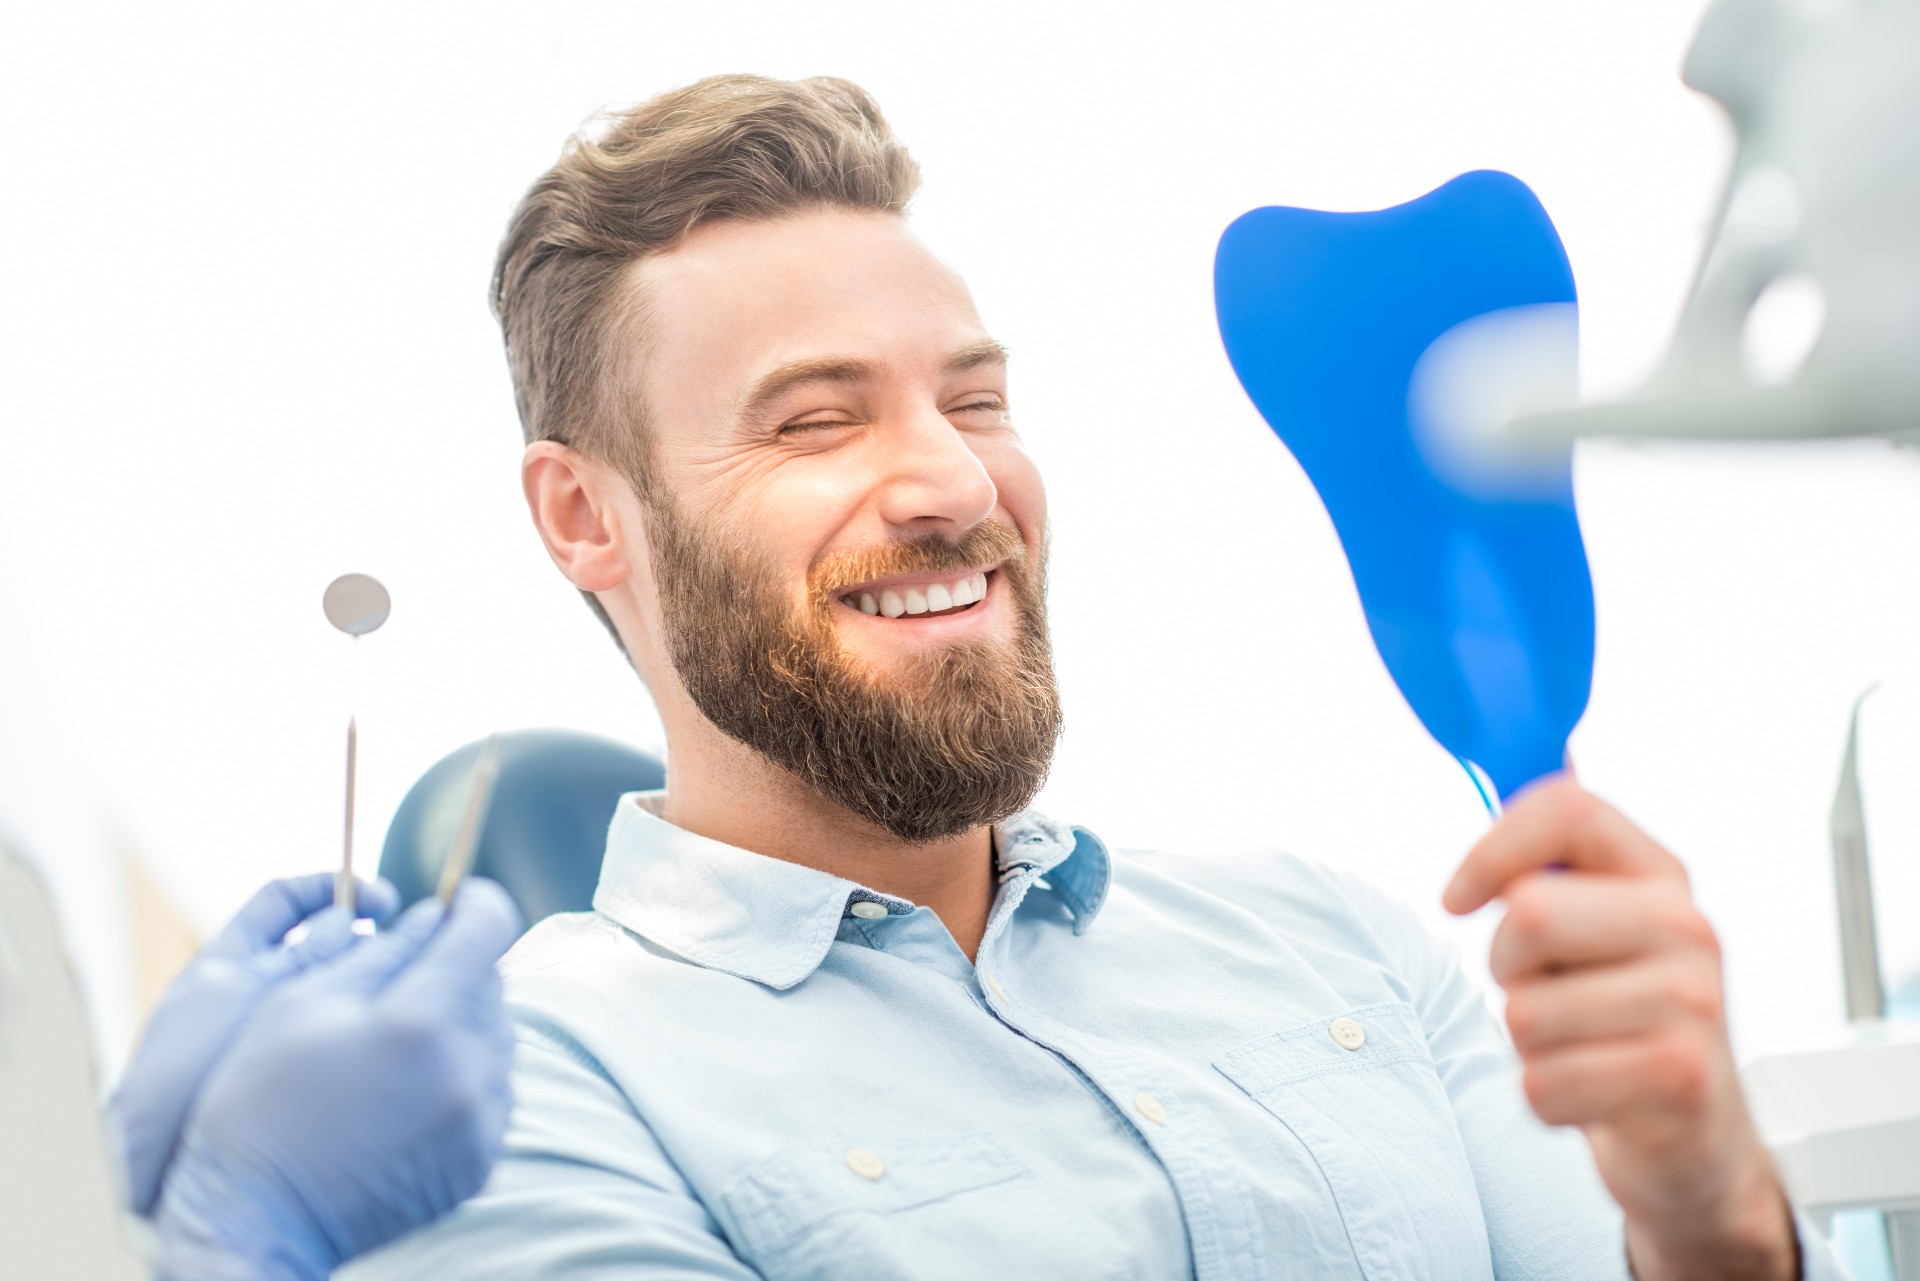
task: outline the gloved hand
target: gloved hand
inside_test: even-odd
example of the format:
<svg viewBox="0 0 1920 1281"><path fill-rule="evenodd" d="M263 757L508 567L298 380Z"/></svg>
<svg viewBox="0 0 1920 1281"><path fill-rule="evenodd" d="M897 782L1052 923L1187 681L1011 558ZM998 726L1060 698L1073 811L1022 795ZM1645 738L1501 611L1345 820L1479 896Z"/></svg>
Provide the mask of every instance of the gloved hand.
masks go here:
<svg viewBox="0 0 1920 1281"><path fill-rule="evenodd" d="M334 875L323 873L272 882L254 895L222 932L197 955L158 1003L121 1086L107 1107L108 1128L117 1135L126 1170L130 1209L151 1216L167 1163L172 1159L184 1119L207 1075L262 1000L279 983L342 952L354 942L349 913L332 908ZM385 881L359 885L359 914L384 922L398 907L397 891ZM303 921L310 925L307 937L292 946L282 946L283 936Z"/></svg>
<svg viewBox="0 0 1920 1281"><path fill-rule="evenodd" d="M481 1187L497 1155L511 1104L508 1079L513 1043L494 962L522 930L519 912L497 884L467 881L449 913L431 898L409 908L391 929L282 984L269 995L201 1089L164 1184L155 1221L161 1242L160 1274L172 1281L321 1281L338 1265L439 1217Z"/></svg>

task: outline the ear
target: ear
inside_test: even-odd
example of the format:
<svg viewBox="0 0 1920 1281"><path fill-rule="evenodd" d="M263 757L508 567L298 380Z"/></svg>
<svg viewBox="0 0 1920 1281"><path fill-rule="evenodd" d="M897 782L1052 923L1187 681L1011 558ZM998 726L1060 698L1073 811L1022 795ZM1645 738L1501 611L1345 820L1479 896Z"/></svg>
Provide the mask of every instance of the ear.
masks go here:
<svg viewBox="0 0 1920 1281"><path fill-rule="evenodd" d="M522 464L522 487L535 525L552 560L574 586L588 592L606 591L620 585L630 574L626 545L628 525L623 509L632 504L631 486L609 467L553 440L535 442L526 449Z"/></svg>

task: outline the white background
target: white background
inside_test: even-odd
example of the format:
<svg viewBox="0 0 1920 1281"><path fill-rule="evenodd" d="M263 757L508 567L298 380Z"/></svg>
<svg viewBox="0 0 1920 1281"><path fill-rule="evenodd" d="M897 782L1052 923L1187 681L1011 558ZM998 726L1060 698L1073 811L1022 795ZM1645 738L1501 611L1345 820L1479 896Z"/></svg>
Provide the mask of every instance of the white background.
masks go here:
<svg viewBox="0 0 1920 1281"><path fill-rule="evenodd" d="M121 908L92 865L115 838L140 851L198 927L213 928L260 880L334 859L351 645L322 620L320 590L347 569L377 573L395 593L392 623L362 644L362 857L413 779L444 751L499 727L571 725L658 747L659 729L637 681L535 543L517 492L518 429L485 291L494 247L516 198L592 111L720 71L847 75L872 89L925 168L918 227L971 280L988 325L1015 350L1015 413L1052 486L1056 641L1070 724L1044 805L1122 845L1277 844L1363 870L1427 910L1480 963L1488 922L1442 922L1437 890L1485 823L1470 785L1406 711L1370 645L1337 542L1310 485L1241 395L1212 326L1214 241L1233 217L1263 203L1364 210L1413 198L1464 169L1502 167L1529 182L1563 231L1582 293L1585 378L1597 392L1629 387L1665 342L1731 150L1724 122L1677 80L1699 0L1389 0L1157 6L829 3L15 5L0 67L4 159L0 515L7 807L40 831L107 1023L120 1026ZM1875 677L1890 683L1870 712L1867 772L1889 954L1913 964L1920 871L1897 880L1920 828L1907 765L1920 762L1920 699L1902 679L1919 609L1920 466L1883 448L1653 451L1583 448L1577 478L1600 604L1593 708L1573 747L1582 776L1684 855L1728 949L1736 1037L1747 1054L1814 1036L1840 1019L1825 819L1851 698ZM73 754L118 838L74 837L50 778L54 743Z"/></svg>

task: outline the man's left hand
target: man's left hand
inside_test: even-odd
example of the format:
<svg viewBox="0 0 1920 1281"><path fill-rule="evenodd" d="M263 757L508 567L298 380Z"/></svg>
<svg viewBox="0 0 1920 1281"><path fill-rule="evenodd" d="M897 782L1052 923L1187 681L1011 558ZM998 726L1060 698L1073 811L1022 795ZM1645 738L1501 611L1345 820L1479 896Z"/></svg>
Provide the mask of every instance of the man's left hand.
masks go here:
<svg viewBox="0 0 1920 1281"><path fill-rule="evenodd" d="M1490 972L1508 994L1507 1022L1524 1067L1524 1089L1536 1113L1549 1124L1580 1126L1589 1141L1602 1179L1625 1213L1628 1254L1641 1281L1675 1277L1793 1278L1799 1273L1797 1237L1784 1193L1741 1094L1726 1027L1721 959L1716 934L1692 901L1687 875L1678 860L1605 803L1564 777L1527 788L1459 867L1442 900L1449 911L1464 915L1500 897L1509 909L1492 942Z"/></svg>

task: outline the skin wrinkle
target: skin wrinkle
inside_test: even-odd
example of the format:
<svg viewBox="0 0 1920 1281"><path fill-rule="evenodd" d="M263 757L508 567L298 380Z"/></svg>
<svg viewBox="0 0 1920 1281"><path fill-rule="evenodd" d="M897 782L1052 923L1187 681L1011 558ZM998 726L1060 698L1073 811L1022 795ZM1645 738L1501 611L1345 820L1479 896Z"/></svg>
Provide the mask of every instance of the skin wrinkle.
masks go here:
<svg viewBox="0 0 1920 1281"><path fill-rule="evenodd" d="M797 360L764 373L745 394L735 412L735 419L746 422L757 422L766 418L769 411L782 396L805 384L816 382L840 383L852 386L878 380L881 372L874 362L855 357L826 357ZM951 353L943 363L942 372L949 377L990 364L1004 365L1010 356L1005 346L994 340L989 339L970 344Z"/></svg>

